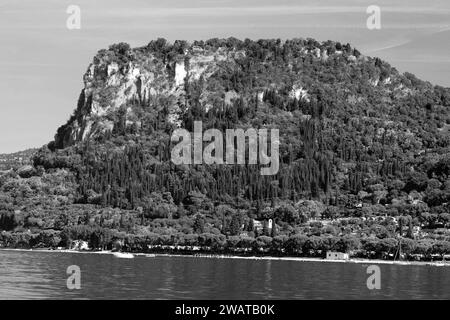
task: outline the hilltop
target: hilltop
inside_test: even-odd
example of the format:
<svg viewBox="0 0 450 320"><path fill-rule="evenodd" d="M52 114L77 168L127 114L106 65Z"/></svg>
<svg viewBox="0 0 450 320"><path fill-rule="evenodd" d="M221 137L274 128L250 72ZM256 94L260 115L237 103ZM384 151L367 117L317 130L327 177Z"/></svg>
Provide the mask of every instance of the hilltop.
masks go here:
<svg viewBox="0 0 450 320"><path fill-rule="evenodd" d="M58 129L54 139L34 157L35 174L30 178L20 178L11 173L1 178L0 184L4 205L0 227L10 232L3 242L12 245L28 244L65 245L73 239L88 240L93 248L111 247L114 241L120 241L130 250L148 251L148 245L200 245L216 251L250 249L281 254L322 255L324 250L352 251L361 256L384 257L394 254L400 240L407 254L431 255L449 253L450 247L450 155L450 90L421 80L408 73L402 74L380 58L366 56L350 45L332 41L319 42L311 39L241 41L231 38L192 42L156 40L143 47L133 49L125 43L116 44L97 53L84 76L84 85L74 112L68 121ZM258 166L223 166L217 165L177 166L170 162L171 134L178 127L191 131L196 120L201 120L204 128L275 128L280 130L280 169L276 176L260 176ZM18 234L28 240L17 240Z"/></svg>

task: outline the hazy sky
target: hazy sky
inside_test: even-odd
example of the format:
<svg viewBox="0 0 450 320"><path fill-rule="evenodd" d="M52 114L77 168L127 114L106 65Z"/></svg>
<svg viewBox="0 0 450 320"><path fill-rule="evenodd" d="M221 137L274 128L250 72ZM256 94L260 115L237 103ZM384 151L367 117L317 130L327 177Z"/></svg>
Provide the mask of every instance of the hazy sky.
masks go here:
<svg viewBox="0 0 450 320"><path fill-rule="evenodd" d="M401 71L408 71L429 82L450 87L450 0L279 0L275 1L259 0L174 0L170 1L134 0L121 1L117 0L0 0L0 153L12 152L31 147L39 147L52 140L57 128L66 121L74 110L82 85L82 77L96 52L112 43L124 41L134 46L141 46L158 37L164 37L172 41L178 39L192 40L234 36L242 39L312 37L318 40L336 40L344 43L348 42L365 54L383 58ZM381 30L367 30L366 25L367 15L366 8L370 5L378 5L381 9ZM67 15L66 10L69 5L78 5L81 9L81 30L70 30L66 28Z"/></svg>

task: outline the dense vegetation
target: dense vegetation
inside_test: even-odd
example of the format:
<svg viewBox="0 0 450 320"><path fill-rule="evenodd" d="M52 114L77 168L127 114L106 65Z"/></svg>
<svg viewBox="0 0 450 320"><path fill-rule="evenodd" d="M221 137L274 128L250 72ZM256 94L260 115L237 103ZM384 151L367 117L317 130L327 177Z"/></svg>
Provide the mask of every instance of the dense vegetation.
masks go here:
<svg viewBox="0 0 450 320"><path fill-rule="evenodd" d="M131 63L150 70L160 70L160 88L173 81L175 62L183 58L188 66L193 50L233 52L206 78L185 78L182 95L175 98L169 89L162 89L151 95L136 94L116 109L112 108L97 121L109 121L114 124L111 130L98 132L87 139L66 143L73 130L87 114L82 102L94 99L83 89L77 109L67 124L59 129L54 141L39 151L35 158L31 177L8 171L0 180L0 244L16 247L49 247L68 246L72 240L87 240L92 248L112 248L117 242L127 250L190 250L197 246L208 252L242 252L318 256L323 256L326 250L349 252L362 257L393 258L400 252L411 258L415 254L428 258L450 254L450 90L418 79L410 73L401 74L383 60L364 56L350 45L329 41L320 43L312 39L241 41L231 38L224 40L214 39L191 44L181 41L170 44L162 39L150 42L148 46L134 49L125 44L114 45L98 53L93 62L101 71L114 62L124 74ZM280 170L276 176L261 176L257 165L205 165L177 166L170 162L170 136L176 125L169 120L174 104L179 107L181 127L191 130L195 120L203 120L203 128L278 128L280 132ZM94 77L94 85L100 88L98 101L108 105L116 88L109 84L106 70L103 76Z"/></svg>

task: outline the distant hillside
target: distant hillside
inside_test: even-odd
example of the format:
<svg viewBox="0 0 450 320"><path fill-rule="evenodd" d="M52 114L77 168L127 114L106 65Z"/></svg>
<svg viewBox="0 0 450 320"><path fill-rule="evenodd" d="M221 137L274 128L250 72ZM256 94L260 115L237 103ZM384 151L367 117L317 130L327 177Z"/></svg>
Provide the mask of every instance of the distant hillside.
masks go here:
<svg viewBox="0 0 450 320"><path fill-rule="evenodd" d="M32 164L32 158L38 150L39 149L28 149L26 150L17 152L10 154L0 154L0 171L3 171L12 169L16 169L20 167L25 165Z"/></svg>

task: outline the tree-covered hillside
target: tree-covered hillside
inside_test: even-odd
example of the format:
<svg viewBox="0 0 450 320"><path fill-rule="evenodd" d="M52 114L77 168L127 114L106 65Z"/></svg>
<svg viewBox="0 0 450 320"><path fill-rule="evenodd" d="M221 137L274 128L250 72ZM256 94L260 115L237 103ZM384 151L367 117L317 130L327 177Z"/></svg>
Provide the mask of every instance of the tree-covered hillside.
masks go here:
<svg viewBox="0 0 450 320"><path fill-rule="evenodd" d="M15 170L26 165L31 165L35 153L39 150L35 149L28 149L23 151L17 152L10 154L0 154L0 171L5 171L13 169Z"/></svg>
<svg viewBox="0 0 450 320"><path fill-rule="evenodd" d="M84 77L85 84L74 113L67 123L58 129L55 139L35 156L33 177L23 177L12 171L0 178L2 243L11 246L66 246L73 239L88 240L93 248L108 247L118 241L131 250L149 251L158 246L202 246L204 250L269 252L276 254L322 255L325 250L350 251L359 256L393 258L400 249L411 258L416 254L423 258L450 253L450 112L450 89L431 85L408 73L402 74L382 60L365 56L348 44L329 41L320 43L312 39L242 41L232 38L193 42L176 41L173 45L161 38L134 50L123 42L98 52ZM194 121L203 121L203 129L266 128L280 131L280 169L275 176L261 176L258 165L176 165L171 162L171 132L180 127L192 131Z"/></svg>

